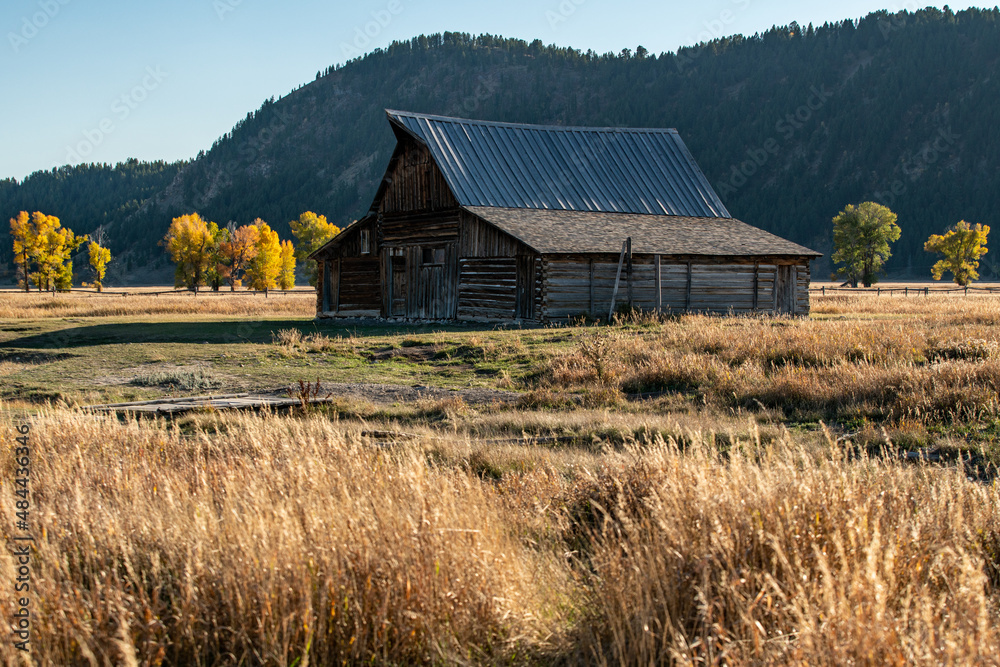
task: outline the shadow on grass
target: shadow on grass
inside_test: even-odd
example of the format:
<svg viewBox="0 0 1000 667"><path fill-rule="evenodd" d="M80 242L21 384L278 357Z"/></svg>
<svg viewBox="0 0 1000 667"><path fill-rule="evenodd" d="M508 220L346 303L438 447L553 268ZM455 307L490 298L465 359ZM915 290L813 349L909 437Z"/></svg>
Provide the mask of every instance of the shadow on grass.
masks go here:
<svg viewBox="0 0 1000 667"><path fill-rule="evenodd" d="M133 343L137 344L168 343L220 345L233 344L260 344L272 342L272 335L284 329L296 329L305 334L318 332L331 337L382 337L452 331L478 331L493 330L488 326L471 326L432 324L407 325L365 324L350 325L319 323L310 319L288 319L286 320L134 322L74 326L12 339L0 344L1 348L28 349L62 349Z"/></svg>

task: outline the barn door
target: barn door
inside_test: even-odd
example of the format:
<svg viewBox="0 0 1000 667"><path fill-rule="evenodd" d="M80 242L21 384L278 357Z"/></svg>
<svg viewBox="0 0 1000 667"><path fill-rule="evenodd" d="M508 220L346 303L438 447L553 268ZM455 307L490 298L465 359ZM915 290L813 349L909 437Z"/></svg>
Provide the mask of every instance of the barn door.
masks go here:
<svg viewBox="0 0 1000 667"><path fill-rule="evenodd" d="M336 312L339 304L339 259L326 259L323 265L323 295L322 308L324 313Z"/></svg>
<svg viewBox="0 0 1000 667"><path fill-rule="evenodd" d="M422 319L452 319L456 318L457 302L457 248L454 243L443 246L423 246L416 248L416 255L419 261L416 284L411 291L415 298L408 311L411 317Z"/></svg>
<svg viewBox="0 0 1000 667"><path fill-rule="evenodd" d="M401 250L401 249L394 252L390 257L389 298L389 314L393 317L406 317L406 259Z"/></svg>
<svg viewBox="0 0 1000 667"><path fill-rule="evenodd" d="M793 314L795 309L796 273L796 267L791 265L778 265L777 270L775 288L775 303L774 308L775 312L785 314Z"/></svg>
<svg viewBox="0 0 1000 667"><path fill-rule="evenodd" d="M528 320L534 319L535 260L533 256L517 256L517 263L515 319Z"/></svg>

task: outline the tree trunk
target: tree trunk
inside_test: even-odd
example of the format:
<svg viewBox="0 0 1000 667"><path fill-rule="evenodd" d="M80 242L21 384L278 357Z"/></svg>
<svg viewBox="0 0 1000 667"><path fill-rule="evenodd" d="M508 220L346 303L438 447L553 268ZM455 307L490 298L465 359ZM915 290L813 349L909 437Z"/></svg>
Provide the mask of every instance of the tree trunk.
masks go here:
<svg viewBox="0 0 1000 667"><path fill-rule="evenodd" d="M28 257L26 249L22 254L23 256L23 266L22 264L24 282L25 290L26 294L30 292L30 283L28 265Z"/></svg>

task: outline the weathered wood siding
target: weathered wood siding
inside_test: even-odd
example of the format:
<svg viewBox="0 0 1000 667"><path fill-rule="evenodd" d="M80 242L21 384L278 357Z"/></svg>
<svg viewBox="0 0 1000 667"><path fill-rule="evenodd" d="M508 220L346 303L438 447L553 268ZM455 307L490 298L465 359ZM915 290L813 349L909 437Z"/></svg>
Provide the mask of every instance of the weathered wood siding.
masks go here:
<svg viewBox="0 0 1000 667"><path fill-rule="evenodd" d="M372 220L357 225L338 238L338 242L317 259L319 268L317 290L317 312L322 317L378 317L381 312L381 263L378 256L377 232Z"/></svg>
<svg viewBox="0 0 1000 667"><path fill-rule="evenodd" d="M377 317L381 315L381 298L380 263L377 257L345 257L340 260L339 291L337 314L346 317Z"/></svg>
<svg viewBox="0 0 1000 667"><path fill-rule="evenodd" d="M344 257L377 256L377 234L373 220L344 232L343 237L334 249L326 256L331 257ZM363 256L362 249L362 235L368 235L368 253Z"/></svg>
<svg viewBox="0 0 1000 667"><path fill-rule="evenodd" d="M711 263L702 260L666 257L660 258L660 290L657 294L656 259L651 256L633 256L631 292L633 306L642 310L652 311L659 308L666 312L748 313L783 311L775 298L775 283L778 270L777 260L754 262L721 259ZM561 320L585 316L606 318L610 310L619 257L610 255L545 257L542 263L542 284L541 315L543 320ZM794 314L805 315L809 313L808 290L809 273L808 262L790 267L794 274ZM629 283L627 269L623 267L616 301L617 305L627 305L629 301Z"/></svg>
<svg viewBox="0 0 1000 667"><path fill-rule="evenodd" d="M339 268L339 259L332 258L317 261L317 314L322 317L328 317L335 314L338 306Z"/></svg>
<svg viewBox="0 0 1000 667"><path fill-rule="evenodd" d="M436 211L384 214L380 216L381 240L386 247L396 247L408 245L426 245L457 242L459 233L459 210Z"/></svg>
<svg viewBox="0 0 1000 667"><path fill-rule="evenodd" d="M458 245L459 259L459 285L457 317L462 320L475 321L513 320L535 320L539 311L540 275L536 268L539 263L536 253L515 238L463 210Z"/></svg>
<svg viewBox="0 0 1000 667"><path fill-rule="evenodd" d="M511 258L532 252L523 243L492 225L465 211L462 211L459 244L460 256L464 258Z"/></svg>
<svg viewBox="0 0 1000 667"><path fill-rule="evenodd" d="M446 181L435 163L428 149L410 138L399 143L397 160L386 176L391 181L383 196L379 208L379 213L408 213L416 211L427 211L458 208L458 204L447 185Z"/></svg>
<svg viewBox="0 0 1000 667"><path fill-rule="evenodd" d="M797 277L795 315L808 316L811 310L809 292L809 287L811 279L811 265L807 262L803 264L796 265Z"/></svg>
<svg viewBox="0 0 1000 667"><path fill-rule="evenodd" d="M458 318L464 320L509 320L515 318L516 294L516 258L462 258L460 262L460 277L458 301Z"/></svg>

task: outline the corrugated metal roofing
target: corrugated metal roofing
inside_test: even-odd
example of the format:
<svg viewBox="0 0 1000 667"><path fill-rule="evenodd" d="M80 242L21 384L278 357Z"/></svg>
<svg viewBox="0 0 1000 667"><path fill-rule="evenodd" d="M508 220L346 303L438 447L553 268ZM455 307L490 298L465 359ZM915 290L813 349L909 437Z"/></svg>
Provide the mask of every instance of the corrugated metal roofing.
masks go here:
<svg viewBox="0 0 1000 667"><path fill-rule="evenodd" d="M623 241L630 236L633 241L633 252L639 254L750 257L780 256L816 258L821 254L735 219L701 218L659 215L479 207L464 207L467 211L483 219L525 243L541 254L594 253L619 253Z"/></svg>
<svg viewBox="0 0 1000 667"><path fill-rule="evenodd" d="M731 218L675 129L635 129L546 126L479 121L386 110L391 121L428 147L457 200L464 206L583 211L717 218Z"/></svg>

